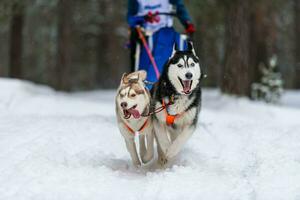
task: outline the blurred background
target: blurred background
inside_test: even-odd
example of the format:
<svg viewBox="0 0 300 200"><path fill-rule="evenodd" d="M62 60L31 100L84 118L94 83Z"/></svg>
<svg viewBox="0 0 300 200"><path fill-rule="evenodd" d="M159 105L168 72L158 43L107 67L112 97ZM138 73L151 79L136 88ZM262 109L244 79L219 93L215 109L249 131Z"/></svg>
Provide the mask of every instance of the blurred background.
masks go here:
<svg viewBox="0 0 300 200"><path fill-rule="evenodd" d="M122 73L130 71L129 62L129 50L124 47L128 39L128 27L126 21L127 0L0 0L0 76L24 79L52 86L56 89L69 91L113 88L117 88ZM192 18L197 30L194 36L195 45L204 69L209 77L203 82L204 86L221 88L223 92L240 95L250 96L253 83L260 82L263 75L261 67L275 66L274 71L279 74L286 88L300 88L300 0L185 0L184 2ZM183 28L177 21L176 28L179 32L183 32Z"/></svg>

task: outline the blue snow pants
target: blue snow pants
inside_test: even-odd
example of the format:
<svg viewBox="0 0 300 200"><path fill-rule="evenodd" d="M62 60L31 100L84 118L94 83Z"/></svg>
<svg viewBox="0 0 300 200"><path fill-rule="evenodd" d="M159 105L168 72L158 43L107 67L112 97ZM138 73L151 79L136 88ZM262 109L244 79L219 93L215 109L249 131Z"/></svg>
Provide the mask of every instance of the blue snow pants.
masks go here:
<svg viewBox="0 0 300 200"><path fill-rule="evenodd" d="M178 33L171 27L165 27L167 28L163 28L156 32L151 36L147 37L149 49L152 50L152 54L154 58L160 73L161 74L163 70L164 65L168 60L172 53L174 43L176 42L177 46L179 50L183 50L187 48L187 46L186 41L183 41L179 33ZM151 82L155 82L158 80L157 79L154 68L152 64L145 48L146 47L141 47L140 54L139 66L139 70L143 70L147 71L147 80ZM147 86L149 90L152 88L152 85Z"/></svg>

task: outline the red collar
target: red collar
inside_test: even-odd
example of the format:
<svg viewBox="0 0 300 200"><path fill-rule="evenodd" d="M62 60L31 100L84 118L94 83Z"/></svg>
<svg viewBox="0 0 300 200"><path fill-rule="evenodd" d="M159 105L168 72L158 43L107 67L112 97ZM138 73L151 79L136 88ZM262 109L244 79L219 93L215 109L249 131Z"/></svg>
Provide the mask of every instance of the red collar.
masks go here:
<svg viewBox="0 0 300 200"><path fill-rule="evenodd" d="M142 126L141 126L139 130L135 131L128 125L124 122L124 124L128 131L134 135L135 135L136 132L140 132L139 133L143 131L146 127L148 123L149 119L148 117Z"/></svg>

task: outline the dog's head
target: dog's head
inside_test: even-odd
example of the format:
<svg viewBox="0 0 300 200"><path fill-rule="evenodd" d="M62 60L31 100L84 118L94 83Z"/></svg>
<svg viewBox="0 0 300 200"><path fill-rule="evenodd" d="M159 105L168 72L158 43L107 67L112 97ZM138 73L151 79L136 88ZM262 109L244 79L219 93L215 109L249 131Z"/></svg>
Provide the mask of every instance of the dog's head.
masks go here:
<svg viewBox="0 0 300 200"><path fill-rule="evenodd" d="M188 95L192 93L192 92L198 85L202 76L202 74L200 66L199 59L196 55L192 42L188 42L188 49L184 51L180 51L176 49L176 44L173 49L172 55L169 60L167 67L167 75L171 83L175 88L177 92L181 94Z"/></svg>
<svg viewBox="0 0 300 200"><path fill-rule="evenodd" d="M131 117L131 114L134 118L138 119L150 103L150 95L148 91L145 87L144 81L145 81L147 75L146 71L141 70L141 71L134 72L129 74L123 74L116 98L116 103L119 110L123 112L123 116L126 120L127 119Z"/></svg>

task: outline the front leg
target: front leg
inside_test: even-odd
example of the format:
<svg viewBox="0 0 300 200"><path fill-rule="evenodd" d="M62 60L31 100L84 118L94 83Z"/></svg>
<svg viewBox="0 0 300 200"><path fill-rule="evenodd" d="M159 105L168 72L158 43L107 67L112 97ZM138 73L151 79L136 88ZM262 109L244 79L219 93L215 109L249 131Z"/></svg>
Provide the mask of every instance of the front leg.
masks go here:
<svg viewBox="0 0 300 200"><path fill-rule="evenodd" d="M127 149L129 152L133 163L135 167L141 166L141 163L138 156L135 143L133 138L129 138L131 139L125 139Z"/></svg>
<svg viewBox="0 0 300 200"><path fill-rule="evenodd" d="M171 144L171 143L168 137L168 133L166 127L163 123L160 123L157 119L155 120L154 121L154 128L155 134L157 141L158 144L162 153L166 155L167 149Z"/></svg>
<svg viewBox="0 0 300 200"><path fill-rule="evenodd" d="M172 158L177 155L182 148L183 146L187 141L190 137L194 131L195 130L195 126L191 125L193 126L186 126L173 142L169 147L167 150L166 157L168 160Z"/></svg>
<svg viewBox="0 0 300 200"><path fill-rule="evenodd" d="M158 161L158 164L163 167L168 163L168 161L165 155L162 151L159 144L157 144Z"/></svg>
<svg viewBox="0 0 300 200"><path fill-rule="evenodd" d="M143 158L145 156L146 152L145 137L145 135L141 135L143 134L139 135L139 145L140 149L139 154L140 152L140 158Z"/></svg>
<svg viewBox="0 0 300 200"><path fill-rule="evenodd" d="M154 132L152 128L146 135L147 145L146 153L145 154L142 158L143 163L147 163L148 162L153 158L154 152Z"/></svg>

